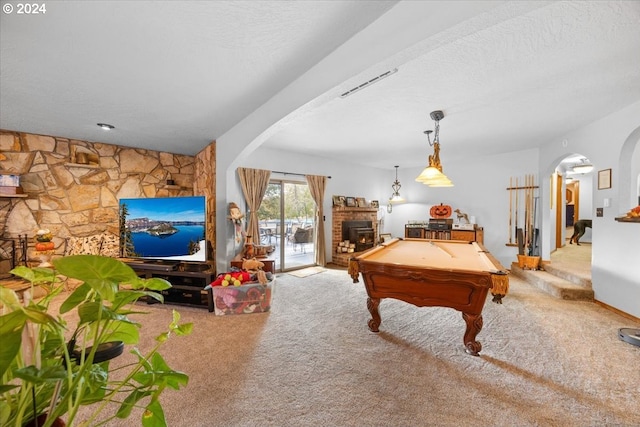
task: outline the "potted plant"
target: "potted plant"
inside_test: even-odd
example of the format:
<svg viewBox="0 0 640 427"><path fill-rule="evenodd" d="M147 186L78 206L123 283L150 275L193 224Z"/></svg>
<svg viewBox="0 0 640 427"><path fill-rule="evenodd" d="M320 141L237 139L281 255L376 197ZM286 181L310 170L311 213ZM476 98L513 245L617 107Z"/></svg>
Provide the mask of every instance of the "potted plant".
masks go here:
<svg viewBox="0 0 640 427"><path fill-rule="evenodd" d="M81 425L103 424L114 417L128 418L136 408L143 408L141 422L142 426L165 426L164 412L158 398L167 387L178 389L188 383L188 376L168 367L158 350L171 335L189 335L193 324L179 324L180 316L175 310L169 328L156 338L156 345L143 355L135 346L131 350L137 361L114 369L110 365L110 359L121 354L126 346L134 346L139 342L141 325L130 318L130 314L139 313L132 304L142 297L164 301L159 291L170 287L170 283L160 278L142 279L127 265L117 259L91 255L75 255L53 260L54 269L18 267L10 272L48 290L47 295L38 301L30 301L27 296L22 304L13 291L0 287L0 301L5 305L0 320L0 335L2 342L0 349L0 425L21 427L25 425L52 426L61 419L69 426L75 425L79 407L92 404L88 417L84 411ZM64 280L77 279L80 285L54 311L52 302L64 289ZM67 322L62 316L69 313L74 320ZM109 407L111 412L103 413Z"/></svg>

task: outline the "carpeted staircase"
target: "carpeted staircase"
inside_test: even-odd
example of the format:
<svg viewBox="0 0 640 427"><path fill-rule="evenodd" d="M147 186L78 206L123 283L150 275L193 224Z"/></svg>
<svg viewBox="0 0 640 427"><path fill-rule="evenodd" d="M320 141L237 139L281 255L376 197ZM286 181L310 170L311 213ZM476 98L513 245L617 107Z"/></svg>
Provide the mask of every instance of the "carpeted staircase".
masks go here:
<svg viewBox="0 0 640 427"><path fill-rule="evenodd" d="M517 261L511 265L511 274L524 280L551 295L558 298L568 300L587 300L591 301L595 298L590 279L560 266L555 266L551 263L542 265L543 270L526 270L518 266Z"/></svg>
<svg viewBox="0 0 640 427"><path fill-rule="evenodd" d="M511 266L511 274L520 278L555 297L566 300L581 300L594 301L594 295L591 279L591 244L584 244L580 246L566 246L555 251L551 256L551 262L541 264L541 270L529 270L521 268L516 261Z"/></svg>

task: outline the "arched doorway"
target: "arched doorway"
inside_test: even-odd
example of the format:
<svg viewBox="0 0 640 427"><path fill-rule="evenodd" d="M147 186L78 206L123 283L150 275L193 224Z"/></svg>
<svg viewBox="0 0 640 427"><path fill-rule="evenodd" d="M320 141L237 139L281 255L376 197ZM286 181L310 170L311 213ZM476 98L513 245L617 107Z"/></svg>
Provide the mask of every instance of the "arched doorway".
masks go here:
<svg viewBox="0 0 640 427"><path fill-rule="evenodd" d="M570 244L570 240L574 232L574 226L578 220L593 220L593 177L595 173L591 161L584 155L576 153L562 159L556 168L555 196L556 200L556 205L555 249L551 255L551 262L567 261L585 264L585 268L591 265L591 228L585 228L585 232L580 238L580 245Z"/></svg>

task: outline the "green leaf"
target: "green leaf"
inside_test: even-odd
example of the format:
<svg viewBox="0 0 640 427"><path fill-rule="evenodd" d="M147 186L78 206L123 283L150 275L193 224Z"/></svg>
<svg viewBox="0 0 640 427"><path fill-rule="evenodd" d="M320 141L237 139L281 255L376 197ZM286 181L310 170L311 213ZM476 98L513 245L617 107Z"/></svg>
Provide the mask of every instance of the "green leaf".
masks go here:
<svg viewBox="0 0 640 427"><path fill-rule="evenodd" d="M0 316L0 334L4 339L4 334L6 334L17 331L21 331L27 319L27 318L24 312L21 310L19 311L10 312L4 315Z"/></svg>
<svg viewBox="0 0 640 427"><path fill-rule="evenodd" d="M170 282L164 279L156 277L153 277L148 279L141 279L143 282L145 288L151 290L159 291L171 288L172 286Z"/></svg>
<svg viewBox="0 0 640 427"><path fill-rule="evenodd" d="M78 307L78 313L80 317L81 323L89 323L101 320L110 320L129 321L126 316L113 311L107 307L98 302L85 302Z"/></svg>
<svg viewBox="0 0 640 427"><path fill-rule="evenodd" d="M173 310L173 321L169 326L171 330L177 335L182 336L191 335L193 328L193 323L187 323L181 325L177 323L180 321L181 317L178 311Z"/></svg>
<svg viewBox="0 0 640 427"><path fill-rule="evenodd" d="M25 381L37 384L48 382L54 382L66 378L66 371L61 364L56 364L53 366L48 366L38 370L35 366L31 365L14 371L15 376Z"/></svg>
<svg viewBox="0 0 640 427"><path fill-rule="evenodd" d="M17 385L12 385L0 384L0 394L2 394L6 392L14 389L21 386ZM4 425L5 424L0 424L0 425Z"/></svg>
<svg viewBox="0 0 640 427"><path fill-rule="evenodd" d="M9 424L9 420L11 416L12 410L12 409L11 405L10 405L5 402L0 400L0 426L10 425ZM5 386L0 385L0 393L3 393L7 390L4 390Z"/></svg>
<svg viewBox="0 0 640 427"><path fill-rule="evenodd" d="M77 287L69 297L65 300L61 306L60 311L63 314L68 312L73 309L85 300L91 288L88 284L84 283Z"/></svg>
<svg viewBox="0 0 640 427"><path fill-rule="evenodd" d="M164 296L160 293L152 291L145 291L145 295L154 299L162 303L164 303Z"/></svg>
<svg viewBox="0 0 640 427"><path fill-rule="evenodd" d="M22 305L15 291L4 287L0 285L0 300L5 306L9 307L14 310Z"/></svg>
<svg viewBox="0 0 640 427"><path fill-rule="evenodd" d="M119 408L115 416L122 419L129 417L133 409L139 401L147 396L151 395L151 392L137 389L134 389L125 399Z"/></svg>
<svg viewBox="0 0 640 427"><path fill-rule="evenodd" d="M192 323L184 323L186 324L178 325L178 327L173 330L176 335L181 336L187 336L191 334L193 330L194 324Z"/></svg>
<svg viewBox="0 0 640 427"><path fill-rule="evenodd" d="M34 284L43 283L52 283L57 281L54 270L47 268L37 267L31 268L24 266L17 266L9 272Z"/></svg>
<svg viewBox="0 0 640 427"><path fill-rule="evenodd" d="M116 321L110 324L108 329L104 335L103 342L116 341L121 341L126 344L137 344L140 338L139 334L140 330L140 325L136 323Z"/></svg>
<svg viewBox="0 0 640 427"><path fill-rule="evenodd" d="M55 318L43 310L43 308L35 305L31 305L24 308L23 311L30 321L39 324L50 324L58 326L63 326Z"/></svg>
<svg viewBox="0 0 640 427"><path fill-rule="evenodd" d="M105 300L112 302L118 290L118 284L136 282L139 280L137 275L133 269L121 261L112 258L94 255L75 255L59 258L53 261L55 267L63 275L83 281L93 288Z"/></svg>
<svg viewBox="0 0 640 427"><path fill-rule="evenodd" d="M139 298L144 297L147 293L143 291L133 290L120 290L117 295L113 303L115 307L119 308L131 303L136 302Z"/></svg>
<svg viewBox="0 0 640 427"><path fill-rule="evenodd" d="M82 404L89 404L100 401L105 397L109 374L109 361L98 364L92 364L86 375L87 381L86 380L87 387L87 391L86 389L82 400Z"/></svg>
<svg viewBox="0 0 640 427"><path fill-rule="evenodd" d="M165 384L174 389L179 389L181 385L186 385L188 382L188 375L181 372L172 370L166 363L161 355L156 352L151 357L151 365L146 371L137 373L134 377L135 380L144 385L149 386L152 384L157 385L161 385Z"/></svg>
<svg viewBox="0 0 640 427"><path fill-rule="evenodd" d="M187 386L189 379L188 375L182 372L173 370L162 376L166 384L173 389L179 390L181 386Z"/></svg>
<svg viewBox="0 0 640 427"><path fill-rule="evenodd" d="M5 374L20 351L22 339L22 330L26 319L23 313L19 312L13 312L1 317L0 319L3 319L1 330L2 342L2 346L0 346L0 378Z"/></svg>
<svg viewBox="0 0 640 427"><path fill-rule="evenodd" d="M165 427L167 426L163 410L161 405L157 400L153 400L147 407L142 417L142 423L143 427Z"/></svg>

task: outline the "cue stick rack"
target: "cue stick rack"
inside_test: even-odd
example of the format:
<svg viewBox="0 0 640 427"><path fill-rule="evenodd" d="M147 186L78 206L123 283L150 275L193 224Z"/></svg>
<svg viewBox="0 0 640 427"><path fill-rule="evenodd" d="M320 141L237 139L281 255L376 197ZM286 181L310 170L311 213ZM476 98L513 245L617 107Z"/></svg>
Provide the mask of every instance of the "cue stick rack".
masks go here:
<svg viewBox="0 0 640 427"><path fill-rule="evenodd" d="M536 226L539 221L538 215L539 187L536 183L536 178L534 174L529 174L522 177L510 177L508 190L509 194L509 212L508 235L508 242L505 246L511 246L518 247L518 253L521 255L539 255L539 228Z"/></svg>

